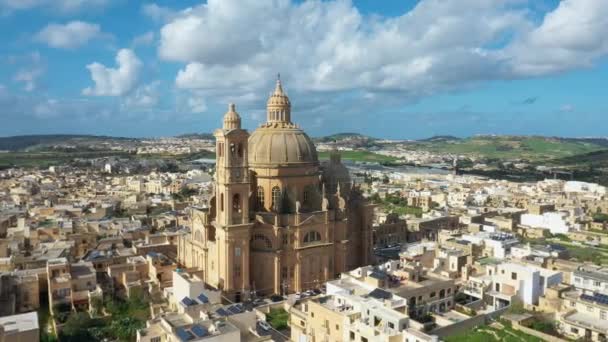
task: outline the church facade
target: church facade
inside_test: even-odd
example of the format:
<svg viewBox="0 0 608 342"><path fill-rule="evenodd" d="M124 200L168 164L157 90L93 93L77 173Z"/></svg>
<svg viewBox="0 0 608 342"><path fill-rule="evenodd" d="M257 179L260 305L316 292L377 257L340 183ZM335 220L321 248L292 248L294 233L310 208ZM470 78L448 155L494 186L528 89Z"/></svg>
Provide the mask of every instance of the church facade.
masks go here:
<svg viewBox="0 0 608 342"><path fill-rule="evenodd" d="M313 142L291 119L291 103L277 79L277 84L267 103L267 120L251 134L241 128L241 119L232 103L225 115L222 128L215 131L216 143L216 167L214 195L208 208L193 209L191 213L191 231L178 241L178 260L181 267L198 271L207 284L223 291L225 295L239 301L255 293L259 295L291 293L318 287L326 281L333 279L340 273L372 262L372 228L373 206L366 201L353 183L337 151L333 151L328 162L320 163Z"/></svg>

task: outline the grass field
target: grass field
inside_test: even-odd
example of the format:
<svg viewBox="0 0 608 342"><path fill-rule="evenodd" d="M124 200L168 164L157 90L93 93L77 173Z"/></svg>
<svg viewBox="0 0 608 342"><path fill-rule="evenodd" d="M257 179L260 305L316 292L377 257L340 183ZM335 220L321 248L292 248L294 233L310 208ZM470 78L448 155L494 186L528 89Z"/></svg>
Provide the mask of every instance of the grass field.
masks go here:
<svg viewBox="0 0 608 342"><path fill-rule="evenodd" d="M395 162L397 159L393 157L383 155L367 151L342 151L340 152L342 160L348 160L360 162ZM330 152L319 152L319 159L329 159Z"/></svg>
<svg viewBox="0 0 608 342"><path fill-rule="evenodd" d="M126 152L112 151L62 152L55 152L6 152L0 153L0 169L9 167L42 168L46 168L52 165L62 165L70 162L76 159L88 159L106 157L133 158L142 159L169 159L182 161L193 160L203 158L215 158L215 153L204 151L196 153L181 155L159 154L131 154Z"/></svg>
<svg viewBox="0 0 608 342"><path fill-rule="evenodd" d="M541 342L543 340L534 336L518 331L506 326L502 329L498 329L488 326L481 326L475 328L472 330L462 334L444 337L444 341L449 342L483 342L492 341L515 342Z"/></svg>
<svg viewBox="0 0 608 342"><path fill-rule="evenodd" d="M436 152L460 154L473 155L482 157L502 159L505 158L518 158L534 160L546 160L558 158L562 158L589 153L606 149L606 148L589 142L575 141L567 141L558 139L539 137L517 137L501 136L499 137L479 136L460 140L436 141L420 143L413 145L415 149Z"/></svg>

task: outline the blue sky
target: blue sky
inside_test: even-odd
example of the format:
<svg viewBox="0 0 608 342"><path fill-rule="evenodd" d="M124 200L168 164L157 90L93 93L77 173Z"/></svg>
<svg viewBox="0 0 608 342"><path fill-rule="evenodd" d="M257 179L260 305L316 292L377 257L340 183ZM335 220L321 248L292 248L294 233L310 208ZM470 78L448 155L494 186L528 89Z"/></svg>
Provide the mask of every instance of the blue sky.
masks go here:
<svg viewBox="0 0 608 342"><path fill-rule="evenodd" d="M253 129L265 119L265 102L279 71L293 104L293 119L312 136L349 131L390 138L421 138L437 135L510 134L576 136L607 136L608 78L608 3L604 0L522 0L322 1L256 0L164 1L153 2L118 0L0 0L0 136L49 133L75 133L123 136L167 136L192 132L210 132L218 126L229 102L235 102L247 129Z"/></svg>

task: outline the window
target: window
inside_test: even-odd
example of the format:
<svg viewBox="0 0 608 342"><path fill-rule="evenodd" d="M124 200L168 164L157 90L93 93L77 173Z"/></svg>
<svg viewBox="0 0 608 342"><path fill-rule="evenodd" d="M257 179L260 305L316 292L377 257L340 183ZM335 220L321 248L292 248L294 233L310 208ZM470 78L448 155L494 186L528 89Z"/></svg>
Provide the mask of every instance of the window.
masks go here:
<svg viewBox="0 0 608 342"><path fill-rule="evenodd" d="M603 310L601 311L600 312L600 317L602 320L606 320L607 316L607 312Z"/></svg>
<svg viewBox="0 0 608 342"><path fill-rule="evenodd" d="M254 249L261 250L272 250L272 243L270 239L264 235L262 234L254 234L252 240L252 246Z"/></svg>
<svg viewBox="0 0 608 342"><path fill-rule="evenodd" d="M575 282L576 283L581 283L581 278L577 277L576 276L574 280Z"/></svg>
<svg viewBox="0 0 608 342"><path fill-rule="evenodd" d="M577 334L578 334L578 329L573 327L572 326L571 331L572 333Z"/></svg>
<svg viewBox="0 0 608 342"><path fill-rule="evenodd" d="M436 296L436 292L431 292L429 297L433 298L434 297Z"/></svg>
<svg viewBox="0 0 608 342"><path fill-rule="evenodd" d="M234 267L234 276L236 277L240 277L241 275L241 265L237 264L235 264Z"/></svg>
<svg viewBox="0 0 608 342"><path fill-rule="evenodd" d="M161 342L161 337L154 337L150 339L150 342Z"/></svg>
<svg viewBox="0 0 608 342"><path fill-rule="evenodd" d="M280 211L281 191L279 187L277 186L276 186L272 188L272 207L274 211Z"/></svg>
<svg viewBox="0 0 608 342"><path fill-rule="evenodd" d="M223 213L224 209L224 195L223 192L220 196L220 211L222 211Z"/></svg>
<svg viewBox="0 0 608 342"><path fill-rule="evenodd" d="M310 231L304 236L303 243L305 244L314 242L322 240L321 239L321 234L315 231Z"/></svg>
<svg viewBox="0 0 608 342"><path fill-rule="evenodd" d="M439 297L442 299L445 298L445 290L443 289L441 289L439 293Z"/></svg>
<svg viewBox="0 0 608 342"><path fill-rule="evenodd" d="M237 149L237 153L239 157L243 157L243 148L242 143L239 143Z"/></svg>
<svg viewBox="0 0 608 342"><path fill-rule="evenodd" d="M586 308L588 312L593 312L594 310L595 309L591 306L587 306Z"/></svg>
<svg viewBox="0 0 608 342"><path fill-rule="evenodd" d="M355 333L352 331L350 331L350 340L354 341L355 339Z"/></svg>
<svg viewBox="0 0 608 342"><path fill-rule="evenodd" d="M500 285L501 284L497 283L495 285L495 291L499 292L500 290Z"/></svg>
<svg viewBox="0 0 608 342"><path fill-rule="evenodd" d="M512 272L511 277L512 280L517 280L517 274L516 272Z"/></svg>
<svg viewBox="0 0 608 342"><path fill-rule="evenodd" d="M239 194L235 194L233 197L232 204L233 212L236 213L240 213L241 211L241 203L240 196Z"/></svg>
<svg viewBox="0 0 608 342"><path fill-rule="evenodd" d="M388 325L390 329L394 329L394 324L392 322L388 322Z"/></svg>
<svg viewBox="0 0 608 342"><path fill-rule="evenodd" d="M219 157L223 157L223 147L224 147L223 143L219 143L218 146L218 153Z"/></svg>
<svg viewBox="0 0 608 342"><path fill-rule="evenodd" d="M264 191L263 187L259 186L257 188L257 207L260 211L264 209Z"/></svg>
<svg viewBox="0 0 608 342"><path fill-rule="evenodd" d="M601 286L601 282L599 281L595 281L594 284L594 286L599 287Z"/></svg>
<svg viewBox="0 0 608 342"><path fill-rule="evenodd" d="M234 252L235 250L235 257L240 257L241 255L241 248L239 247L235 247Z"/></svg>

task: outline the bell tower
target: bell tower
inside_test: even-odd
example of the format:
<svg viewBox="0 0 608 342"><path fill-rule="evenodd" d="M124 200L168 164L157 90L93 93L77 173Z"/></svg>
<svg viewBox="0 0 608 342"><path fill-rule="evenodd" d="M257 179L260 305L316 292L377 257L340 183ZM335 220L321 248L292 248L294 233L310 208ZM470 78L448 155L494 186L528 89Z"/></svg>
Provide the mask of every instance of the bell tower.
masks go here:
<svg viewBox="0 0 608 342"><path fill-rule="evenodd" d="M216 212L214 225L216 234L217 248L212 257L216 261L218 278L217 287L224 291L225 295L232 297L234 301L239 301L247 297L249 286L249 247L251 223L249 219L249 208L250 178L248 164L248 132L241 128L241 119L235 108L235 104L230 104L227 112L224 116L223 127L215 131L216 143L216 175L215 184Z"/></svg>
<svg viewBox="0 0 608 342"><path fill-rule="evenodd" d="M235 108L235 104L230 104L228 111L224 116L223 128L215 131L216 143L216 187L215 191L216 199L216 219L219 224L223 226L247 223L249 216L249 195L250 185L247 156L248 140L249 135L246 130L241 129L241 119Z"/></svg>

